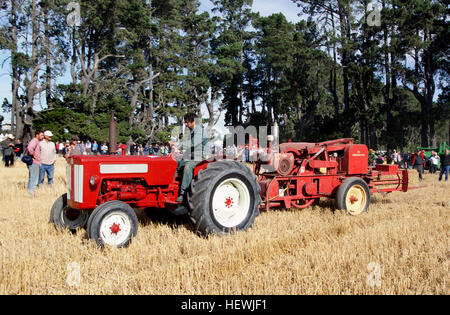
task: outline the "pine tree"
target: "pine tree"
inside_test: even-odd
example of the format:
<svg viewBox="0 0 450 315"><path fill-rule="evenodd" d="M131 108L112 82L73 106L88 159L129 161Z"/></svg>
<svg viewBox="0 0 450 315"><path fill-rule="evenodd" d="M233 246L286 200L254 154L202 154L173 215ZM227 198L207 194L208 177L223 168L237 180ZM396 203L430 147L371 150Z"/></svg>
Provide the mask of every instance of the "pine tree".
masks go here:
<svg viewBox="0 0 450 315"><path fill-rule="evenodd" d="M210 49L210 43L214 36L215 23L207 12L198 14L199 0L182 0L182 29L185 34L183 42L183 51L182 49L183 64L186 70L186 75L184 79L183 92L185 96L184 104L185 102L186 111L193 111L199 113L201 109L201 105L205 103L208 114L208 123L211 128L216 123L219 115L215 111L214 106L218 98L219 94L218 90L214 88L210 79L214 76L216 69Z"/></svg>
<svg viewBox="0 0 450 315"><path fill-rule="evenodd" d="M217 22L218 28L218 36L213 40L212 45L213 55L215 56L219 70L215 84L219 86L222 91L224 107L226 109L225 118L226 124L237 125L243 125L245 111L244 88L245 73L244 62L244 54L245 42L251 39L251 33L247 29L255 15L250 8L254 0L212 0L215 7L212 12L218 12L220 15Z"/></svg>
<svg viewBox="0 0 450 315"><path fill-rule="evenodd" d="M413 65L412 67L406 62L402 70L402 82L404 87L411 92L421 105L421 146L429 146L431 142L432 147L437 145L435 129L435 120L437 116L433 115L434 107L434 99L437 87L435 77L443 66L442 59L443 52L448 53L448 24L446 12L446 5L444 1L414 0L416 1L398 1L402 9L400 23L401 35L406 44L413 59ZM443 42L447 42L446 44L442 45Z"/></svg>

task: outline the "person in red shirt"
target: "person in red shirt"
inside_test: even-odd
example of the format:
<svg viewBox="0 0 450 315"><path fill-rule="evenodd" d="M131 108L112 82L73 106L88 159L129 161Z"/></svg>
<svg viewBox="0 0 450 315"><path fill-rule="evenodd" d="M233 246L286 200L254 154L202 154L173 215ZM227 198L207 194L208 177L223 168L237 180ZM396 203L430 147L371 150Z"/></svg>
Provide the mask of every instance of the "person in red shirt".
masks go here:
<svg viewBox="0 0 450 315"><path fill-rule="evenodd" d="M123 143L120 143L119 147L118 148L117 153L122 155L126 155L127 145Z"/></svg>

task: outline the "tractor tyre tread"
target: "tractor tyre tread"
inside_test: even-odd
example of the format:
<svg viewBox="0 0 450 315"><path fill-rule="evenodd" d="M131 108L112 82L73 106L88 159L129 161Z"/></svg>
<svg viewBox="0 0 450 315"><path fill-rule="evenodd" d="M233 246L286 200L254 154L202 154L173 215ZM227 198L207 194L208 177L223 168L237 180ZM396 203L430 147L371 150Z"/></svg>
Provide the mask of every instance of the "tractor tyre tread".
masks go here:
<svg viewBox="0 0 450 315"><path fill-rule="evenodd" d="M239 224L237 229L244 230L252 226L256 217L259 215L259 207L261 200L259 193L261 188L257 182L256 175L247 167L238 162L232 161L219 161L208 164L206 169L202 170L193 181L191 188L191 193L190 202L191 210L189 214L194 225L197 233L201 235L218 234L220 235L232 232L236 228L227 228L219 226L214 220L211 214L210 203L215 186L220 183L221 178L235 174L246 179L252 193L249 214L247 218Z"/></svg>
<svg viewBox="0 0 450 315"><path fill-rule="evenodd" d="M88 217L82 218L82 220L73 226L70 226L70 223L64 221L62 217L62 212L67 205L67 192L58 197L55 201L52 206L50 213L50 223L53 223L57 229L68 229L74 233L79 226L83 228L87 225ZM83 216L87 215L87 213L82 213Z"/></svg>

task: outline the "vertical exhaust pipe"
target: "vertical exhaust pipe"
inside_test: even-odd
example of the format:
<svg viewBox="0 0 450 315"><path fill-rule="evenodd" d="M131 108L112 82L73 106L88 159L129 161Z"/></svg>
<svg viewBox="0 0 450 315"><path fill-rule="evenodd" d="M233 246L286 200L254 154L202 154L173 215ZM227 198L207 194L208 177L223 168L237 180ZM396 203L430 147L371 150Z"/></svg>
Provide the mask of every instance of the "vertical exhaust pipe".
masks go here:
<svg viewBox="0 0 450 315"><path fill-rule="evenodd" d="M114 112L111 112L111 117L109 125L109 141L110 145L109 146L109 150L110 154L115 154L117 150L116 137L116 122L114 118Z"/></svg>

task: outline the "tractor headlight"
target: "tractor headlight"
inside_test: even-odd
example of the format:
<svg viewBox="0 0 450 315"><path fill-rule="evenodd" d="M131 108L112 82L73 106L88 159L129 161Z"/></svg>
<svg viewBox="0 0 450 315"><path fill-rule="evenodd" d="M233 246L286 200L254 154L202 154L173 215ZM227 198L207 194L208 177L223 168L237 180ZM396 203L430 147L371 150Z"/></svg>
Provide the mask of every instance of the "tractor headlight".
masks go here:
<svg viewBox="0 0 450 315"><path fill-rule="evenodd" d="M91 176L90 180L89 181L89 182L91 186L95 186L96 185L98 181L98 177L96 176Z"/></svg>

